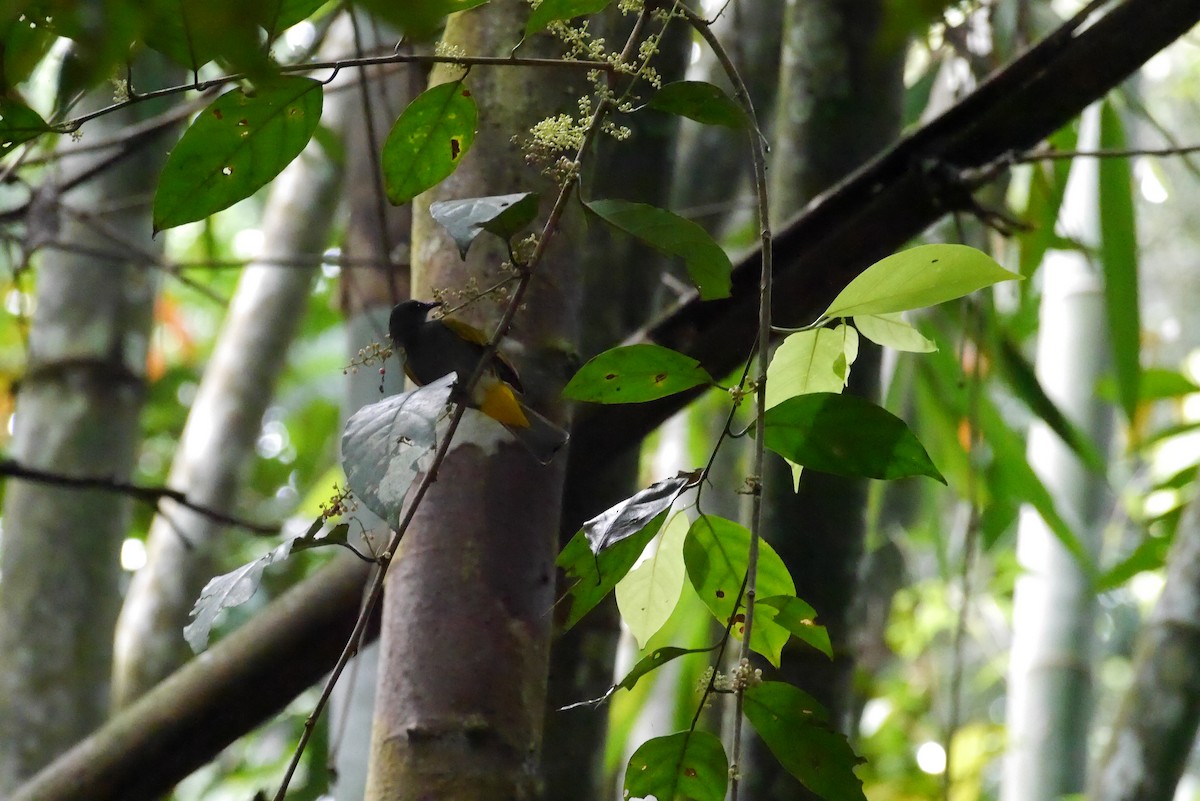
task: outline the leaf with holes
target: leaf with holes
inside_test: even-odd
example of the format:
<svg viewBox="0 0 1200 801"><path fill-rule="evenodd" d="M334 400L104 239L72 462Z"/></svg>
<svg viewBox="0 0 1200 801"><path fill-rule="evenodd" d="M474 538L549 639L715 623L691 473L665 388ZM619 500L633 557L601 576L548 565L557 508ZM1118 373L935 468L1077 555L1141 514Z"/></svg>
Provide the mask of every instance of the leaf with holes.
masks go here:
<svg viewBox="0 0 1200 801"><path fill-rule="evenodd" d="M930 306L961 297L1001 281L1020 279L1019 275L1004 269L988 255L972 247L955 244L930 244L904 250L873 264L848 284L828 307L823 316L831 318L897 312Z"/></svg>
<svg viewBox="0 0 1200 801"><path fill-rule="evenodd" d="M278 175L303 150L317 128L322 110L322 85L318 81L300 77L283 77L256 88L252 94L239 89L228 92L198 114L169 156L161 176L154 201L153 222L155 232L204 218L248 197Z"/></svg>
<svg viewBox="0 0 1200 801"><path fill-rule="evenodd" d="M388 136L382 149L382 167L385 189L390 202L396 205L403 204L436 185L453 173L473 144L478 118L477 106L469 90L461 80L432 87L413 100L400 115Z"/></svg>
<svg viewBox="0 0 1200 801"><path fill-rule="evenodd" d="M544 29L552 22L563 20L569 20L579 16L594 14L603 10L610 4L611 0L544 0L532 10L523 35L527 37Z"/></svg>
<svg viewBox="0 0 1200 801"><path fill-rule="evenodd" d="M625 774L624 798L647 798L652 796L660 801L720 801L724 799L729 778L728 762L722 743L714 734L701 730L681 732L648 740L637 749L630 759Z"/></svg>
<svg viewBox="0 0 1200 801"><path fill-rule="evenodd" d="M411 392L398 394L359 409L347 422L342 439L342 462L347 478L347 486L366 507L395 528L398 524L399 512L414 478L426 466L424 458L432 453L437 440L437 424L444 414L456 379L455 372Z"/></svg>
<svg viewBox="0 0 1200 801"><path fill-rule="evenodd" d="M684 557L689 580L699 596L721 624L725 625L733 614L738 614L731 631L740 639L744 630L742 615L744 603L735 607L747 571L750 531L731 520L704 514L692 524L684 544ZM795 585L786 566L770 544L760 539L756 592L762 596L795 595ZM752 627L751 648L767 657L773 665L778 666L783 648L790 636L789 632L766 616L756 616Z"/></svg>
<svg viewBox="0 0 1200 801"><path fill-rule="evenodd" d="M45 121L33 110L19 101L9 98L0 98L0 158L2 158L19 145L51 130Z"/></svg>
<svg viewBox="0 0 1200 801"><path fill-rule="evenodd" d="M793 397L766 411L763 420L763 435L766 446L788 460L808 468L838 475L888 479L925 475L946 483L921 443L904 422L884 409L860 397L823 392Z"/></svg>
<svg viewBox="0 0 1200 801"><path fill-rule="evenodd" d="M609 349L592 358L575 375L563 390L564 397L575 400L606 404L644 402L666 397L700 385L713 383L713 379L696 360L671 349L651 344L638 344Z"/></svg>
<svg viewBox="0 0 1200 801"><path fill-rule="evenodd" d="M507 241L534 219L538 212L539 194L531 192L434 202L430 204L430 214L453 238L464 260L471 244L480 233L487 231Z"/></svg>
<svg viewBox="0 0 1200 801"><path fill-rule="evenodd" d="M759 597L756 607L776 623L784 627L794 636L813 647L832 659L832 648L828 633L825 627L815 623L816 612L811 605L793 595Z"/></svg>
<svg viewBox="0 0 1200 801"><path fill-rule="evenodd" d="M663 86L647 104L651 108L686 117L701 123L732 128L743 128L747 122L744 112L719 86L701 81L678 81Z"/></svg>
<svg viewBox="0 0 1200 801"><path fill-rule="evenodd" d="M703 228L696 223L666 210L645 204L609 199L586 203L585 207L614 227L634 236L654 248L666 254L682 257L690 277L699 289L702 301L724 298L730 296L732 264L724 251Z"/></svg>
<svg viewBox="0 0 1200 801"><path fill-rule="evenodd" d="M826 712L816 700L796 687L782 682L763 682L747 688L744 695L744 712L754 729L783 766L813 793L827 801L866 801L861 781L854 773L854 767L864 761L853 752L844 736L828 728Z"/></svg>

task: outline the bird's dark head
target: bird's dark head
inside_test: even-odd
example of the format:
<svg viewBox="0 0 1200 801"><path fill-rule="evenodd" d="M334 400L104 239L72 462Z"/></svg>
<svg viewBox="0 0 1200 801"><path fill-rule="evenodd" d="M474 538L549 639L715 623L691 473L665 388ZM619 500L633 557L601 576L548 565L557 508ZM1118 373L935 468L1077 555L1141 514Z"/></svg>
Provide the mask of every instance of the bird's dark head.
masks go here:
<svg viewBox="0 0 1200 801"><path fill-rule="evenodd" d="M397 304L392 310L389 321L389 334L395 346L402 347L410 340L425 321L430 310L441 305L441 302L432 302L410 299Z"/></svg>

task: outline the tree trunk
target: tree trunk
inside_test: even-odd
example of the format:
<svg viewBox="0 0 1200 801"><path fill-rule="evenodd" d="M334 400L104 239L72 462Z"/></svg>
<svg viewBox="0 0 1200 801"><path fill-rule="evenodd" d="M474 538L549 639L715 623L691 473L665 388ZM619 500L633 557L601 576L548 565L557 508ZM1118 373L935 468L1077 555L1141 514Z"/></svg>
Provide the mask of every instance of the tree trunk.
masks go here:
<svg viewBox="0 0 1200 801"><path fill-rule="evenodd" d="M152 254L149 205L166 142L161 133L135 158L126 157L57 199L52 177L38 195L52 202L58 242L114 256L49 249L40 261L27 367L16 402L12 458L23 465L73 476L129 481L139 437L138 418L145 396L145 368L158 278L145 259L123 257L133 247ZM76 490L12 480L6 488L3 513L4 539L0 562L0 795L7 795L15 786L102 722L108 711L113 628L119 608L119 552L128 528L130 500L109 492ZM87 127L88 138L107 139L128 125L162 111L162 104L146 103L99 119ZM65 159L60 170L75 175L113 155L113 148ZM148 58L141 66L148 85L155 86L167 71ZM94 108L110 101L103 91L90 96ZM66 137L60 150L68 152L76 145Z"/></svg>
<svg viewBox="0 0 1200 801"><path fill-rule="evenodd" d="M1031 507L1021 509L1016 552L1022 569L1014 590L1013 637L1008 680L1007 713L1008 746L1005 758L1002 798L1013 801L1049 800L1084 790L1090 711L1090 669L1095 597L1088 575ZM1107 364L1106 320L1101 278L1086 256L1077 252L1050 253L1042 269L1043 283L1036 364L1038 377L1049 398L1104 452L1109 439L1110 411L1093 391ZM1045 424L1034 423L1028 437L1028 459L1087 551L1098 554L1107 493L1104 476L1093 473ZM1067 234L1084 242L1097 242L1097 161L1080 160L1073 163L1059 224ZM1079 139L1081 149L1095 147L1099 108L1093 107L1084 117Z"/></svg>
<svg viewBox="0 0 1200 801"><path fill-rule="evenodd" d="M565 455L542 467L511 439L495 441L495 422L470 412L400 548L387 580L377 701L367 798L518 799L536 796L554 590L554 569ZM520 146L512 141L539 119L575 105L573 99L584 87L579 76L558 70L479 69L471 72L466 84L485 113L475 147L455 174L414 203L413 296L426 298L434 288L462 289L472 280L488 287L507 252L491 237L476 241L466 262L429 216L429 201L538 189L548 204L558 188L527 166ZM580 317L578 261L565 241L571 232L561 230L531 285L526 309L517 315L515 332L530 358L521 362L529 404L551 415ZM516 44L529 9L523 2L504 0L449 19L444 41L473 54L506 56ZM485 303L473 305L464 317L490 333ZM437 68L431 79L434 84L458 78L460 70ZM528 56L547 49L541 36L522 47ZM566 80L579 81L570 92Z"/></svg>

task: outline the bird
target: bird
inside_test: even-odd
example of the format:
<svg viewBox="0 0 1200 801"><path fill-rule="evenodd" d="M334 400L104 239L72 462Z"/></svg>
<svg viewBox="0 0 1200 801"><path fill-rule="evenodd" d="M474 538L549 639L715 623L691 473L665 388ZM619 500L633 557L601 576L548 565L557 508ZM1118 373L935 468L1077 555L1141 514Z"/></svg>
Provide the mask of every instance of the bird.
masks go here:
<svg viewBox="0 0 1200 801"><path fill-rule="evenodd" d="M428 313L442 302L412 299L401 302L392 309L389 320L389 335L395 350L404 352L404 373L418 386L436 381L453 371L462 383L470 378L487 350L488 338L485 333L461 321L449 318L429 319ZM568 432L527 406L521 397L524 391L516 368L497 351L489 359L466 403L501 424L542 464L548 464L569 439Z"/></svg>

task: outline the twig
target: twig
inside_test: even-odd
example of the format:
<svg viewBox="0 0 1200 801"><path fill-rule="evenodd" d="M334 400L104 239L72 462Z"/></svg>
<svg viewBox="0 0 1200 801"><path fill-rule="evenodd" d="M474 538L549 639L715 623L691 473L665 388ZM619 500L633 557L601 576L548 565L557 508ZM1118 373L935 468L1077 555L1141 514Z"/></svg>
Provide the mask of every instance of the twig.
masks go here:
<svg viewBox="0 0 1200 801"><path fill-rule="evenodd" d="M712 50L735 89L735 97L741 104L747 116L760 225L761 261L759 297L757 410L760 432L754 441L754 479L750 544L744 586L745 606L743 631L739 662L735 675L735 711L730 759L730 800L738 801L740 782L740 769L744 695L753 629L760 532L763 525L763 507L762 503L765 451L761 427L766 404L766 384L770 353L772 289L772 244L763 136L747 89L736 67L706 21L685 6L680 6L686 19Z"/></svg>
<svg viewBox="0 0 1200 801"><path fill-rule="evenodd" d="M607 62L578 60L508 57L447 56L395 53L383 56L360 57L281 66L278 71L282 74L304 73L325 69L333 70L330 79L341 70L348 68L411 63L430 65L437 63L505 67L547 67L604 71L611 74L617 69ZM232 73L206 80L177 85L134 95L129 98L53 126L53 130L62 133L71 133L88 121L147 100L192 91L203 91L230 83L244 80L250 77L245 73Z"/></svg>
<svg viewBox="0 0 1200 801"><path fill-rule="evenodd" d="M12 460L0 460L0 475L23 480L78 490L95 490L125 495L139 501L157 506L161 500L168 499L215 522L238 527L260 534L277 534L281 527L276 524L259 524L189 500L185 492L162 486L139 485L110 478L70 476L27 466Z"/></svg>
<svg viewBox="0 0 1200 801"><path fill-rule="evenodd" d="M1109 158L1185 156L1200 152L1200 145L1193 145L1156 148L1123 148L1087 150L1083 151L1075 150L1036 150L1013 156L1008 162L1014 164L1032 163L1050 160L1063 160L1079 158Z"/></svg>

